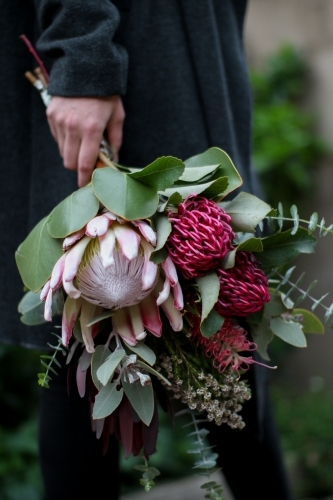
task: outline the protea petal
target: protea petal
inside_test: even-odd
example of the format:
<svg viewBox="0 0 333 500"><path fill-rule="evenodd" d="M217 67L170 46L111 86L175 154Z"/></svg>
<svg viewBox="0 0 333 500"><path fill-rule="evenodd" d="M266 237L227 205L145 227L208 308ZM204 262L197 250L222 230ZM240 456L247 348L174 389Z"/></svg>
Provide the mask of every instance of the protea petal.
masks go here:
<svg viewBox="0 0 333 500"><path fill-rule="evenodd" d="M63 275L66 256L65 252L58 260L54 266L51 276L50 283L50 287L52 290L56 290L61 284Z"/></svg>
<svg viewBox="0 0 333 500"><path fill-rule="evenodd" d="M125 226L118 225L114 227L116 239L119 245L124 256L129 260L131 260L138 256L138 253L140 245L140 236L133 230Z"/></svg>
<svg viewBox="0 0 333 500"><path fill-rule="evenodd" d="M82 305L80 317L80 323L82 336L87 352L92 353L94 352L93 333L93 326L86 326L95 316L96 306L82 299Z"/></svg>
<svg viewBox="0 0 333 500"><path fill-rule="evenodd" d="M107 217L111 222L117 220L117 216L111 212L106 209L105 208L102 212L104 217Z"/></svg>
<svg viewBox="0 0 333 500"><path fill-rule="evenodd" d="M53 293L51 287L48 291L45 302L44 311L44 317L45 321L51 322L52 320L52 299Z"/></svg>
<svg viewBox="0 0 333 500"><path fill-rule="evenodd" d="M138 342L133 331L130 317L128 313L127 308L122 308L115 313L112 318L113 327L122 338L130 345L134 346Z"/></svg>
<svg viewBox="0 0 333 500"><path fill-rule="evenodd" d="M142 289L147 290L153 286L156 280L158 269L157 265L153 262L149 260L152 252L153 248L149 243L142 239L141 240L141 245L144 251L144 266L142 272Z"/></svg>
<svg viewBox="0 0 333 500"><path fill-rule="evenodd" d="M106 234L103 236L99 238L100 248L100 255L102 262L104 268L106 269L111 266L114 262L113 252L115 247L115 235L114 231L110 230L108 230Z"/></svg>
<svg viewBox="0 0 333 500"><path fill-rule="evenodd" d="M41 291L40 295L40 299L41 301L45 301L49 290L50 288L50 278L45 284Z"/></svg>
<svg viewBox="0 0 333 500"><path fill-rule="evenodd" d="M163 261L162 266L166 274L166 275L170 281L171 286L174 286L178 281L178 276L176 268L171 258L168 256L164 262Z"/></svg>
<svg viewBox="0 0 333 500"><path fill-rule="evenodd" d="M170 294L168 298L166 300L161 306L170 323L171 326L174 331L181 331L183 327L183 319L182 315L179 310L175 308L173 298L171 294Z"/></svg>
<svg viewBox="0 0 333 500"><path fill-rule="evenodd" d="M139 305L141 312L142 320L144 325L147 330L156 336L160 338L162 331L162 323L158 306L156 305L156 301L154 296L151 294L141 301Z"/></svg>
<svg viewBox="0 0 333 500"><path fill-rule="evenodd" d="M131 221L132 224L139 229L139 230L146 240L154 246L156 246L157 237L155 232L147 222L140 220L134 220L136 221Z"/></svg>
<svg viewBox="0 0 333 500"><path fill-rule="evenodd" d="M63 287L68 296L74 299L78 299L81 295L81 292L74 286L73 281L68 282L63 280Z"/></svg>
<svg viewBox="0 0 333 500"><path fill-rule="evenodd" d="M183 293L180 284L178 283L180 282L176 283L172 290L172 291L174 298L174 305L176 309L181 310L184 308L184 302Z"/></svg>
<svg viewBox="0 0 333 500"><path fill-rule="evenodd" d="M84 252L87 246L90 241L89 237L85 236L69 250L66 256L64 269L63 276L63 282L68 282L72 281L75 277L79 266L81 262Z"/></svg>
<svg viewBox="0 0 333 500"><path fill-rule="evenodd" d="M183 326L183 320L182 315L179 310L175 308L174 304L174 300L172 294L170 293L165 301L161 305L161 307L168 319L173 330L178 331L182 330ZM159 281L153 292L158 299L158 295L163 289L162 280Z"/></svg>
<svg viewBox="0 0 333 500"><path fill-rule="evenodd" d="M140 307L138 305L134 305L127 308L130 316L132 327L134 334L137 340L141 340L146 337L146 333L144 327L141 315Z"/></svg>
<svg viewBox="0 0 333 500"><path fill-rule="evenodd" d="M85 227L84 227L78 231L75 232L68 236L64 239L62 247L64 251L68 250L73 244L84 236L85 232Z"/></svg>
<svg viewBox="0 0 333 500"><path fill-rule="evenodd" d="M170 293L170 282L168 278L167 277L164 281L163 288L160 292L156 301L157 306L160 306L168 297Z"/></svg>
<svg viewBox="0 0 333 500"><path fill-rule="evenodd" d="M81 308L82 304L82 299L74 299L68 296L64 304L62 319L62 341L63 345L67 346L72 335L73 327Z"/></svg>
<svg viewBox="0 0 333 500"><path fill-rule="evenodd" d="M111 220L103 215L100 215L90 220L86 226L85 234L90 237L93 238L99 236L104 236L106 233L108 229L111 222Z"/></svg>

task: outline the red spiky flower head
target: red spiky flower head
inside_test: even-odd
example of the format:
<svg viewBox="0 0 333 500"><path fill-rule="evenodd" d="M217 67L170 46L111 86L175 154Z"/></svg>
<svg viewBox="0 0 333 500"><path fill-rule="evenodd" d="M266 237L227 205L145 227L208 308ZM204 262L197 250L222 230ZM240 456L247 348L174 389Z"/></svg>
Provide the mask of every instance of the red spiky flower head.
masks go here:
<svg viewBox="0 0 333 500"><path fill-rule="evenodd" d="M231 217L221 208L214 202L203 197L190 195L178 207L178 212L175 214L170 211L168 215L172 225L172 231L168 239L167 248L172 259L175 264L182 272L186 279L201 276L207 271L217 267L230 248L234 237L235 236L230 226Z"/></svg>
<svg viewBox="0 0 333 500"><path fill-rule="evenodd" d="M239 316L243 317L261 310L265 303L270 300L267 278L263 271L258 267L258 263L251 252L240 252L236 252L235 263L234 267L227 269L218 268L217 271L220 282L220 289L218 301L215 306L216 311L224 317L235 317Z"/></svg>

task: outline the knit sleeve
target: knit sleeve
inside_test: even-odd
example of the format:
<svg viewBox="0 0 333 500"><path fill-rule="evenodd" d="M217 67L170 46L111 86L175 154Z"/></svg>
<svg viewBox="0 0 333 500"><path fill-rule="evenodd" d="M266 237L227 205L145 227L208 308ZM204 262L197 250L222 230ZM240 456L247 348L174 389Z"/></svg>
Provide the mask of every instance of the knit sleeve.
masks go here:
<svg viewBox="0 0 333 500"><path fill-rule="evenodd" d="M120 16L116 7L108 0L36 0L39 26L41 34L36 44L38 52L51 62L49 89L50 95L67 96L108 96L118 94L124 94L126 90L128 59L126 50L112 40L118 26Z"/></svg>

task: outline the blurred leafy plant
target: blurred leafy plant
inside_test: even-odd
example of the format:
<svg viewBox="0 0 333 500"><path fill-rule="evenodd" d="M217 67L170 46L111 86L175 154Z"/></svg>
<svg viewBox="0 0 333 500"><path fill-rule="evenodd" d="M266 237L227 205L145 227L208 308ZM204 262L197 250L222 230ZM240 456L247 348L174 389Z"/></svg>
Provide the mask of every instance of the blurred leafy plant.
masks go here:
<svg viewBox="0 0 333 500"><path fill-rule="evenodd" d="M286 462L289 468L296 500L307 498L326 498L333 493L333 444L332 425L333 403L333 393L322 389L300 395L295 394L282 385L274 385L270 388L278 426L281 435L283 448L286 458Z"/></svg>
<svg viewBox="0 0 333 500"><path fill-rule="evenodd" d="M253 96L253 162L267 200L271 204L276 207L279 201L288 207L293 203L301 204L302 200L312 198L315 193L315 169L319 161L328 151L328 145L315 133L315 118L304 109L303 102L308 89L309 75L309 69L304 57L299 51L289 44L283 44L278 51L266 60L262 69L252 69L250 73Z"/></svg>

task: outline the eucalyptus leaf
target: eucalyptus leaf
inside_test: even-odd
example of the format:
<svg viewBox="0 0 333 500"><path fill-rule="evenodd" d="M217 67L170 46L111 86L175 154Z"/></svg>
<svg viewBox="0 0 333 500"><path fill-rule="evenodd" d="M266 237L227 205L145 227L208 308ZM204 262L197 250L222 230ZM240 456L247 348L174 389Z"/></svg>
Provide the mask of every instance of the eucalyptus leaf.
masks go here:
<svg viewBox="0 0 333 500"><path fill-rule="evenodd" d="M160 250L152 252L150 256L150 261L155 262L153 263L158 264L165 261L168 256L168 252L167 252L166 248L161 248Z"/></svg>
<svg viewBox="0 0 333 500"><path fill-rule="evenodd" d="M49 216L47 224L47 228L50 235L54 238L64 238L73 233L81 229L97 214L99 207L99 203L94 193L91 185L87 185L74 192L55 207Z"/></svg>
<svg viewBox="0 0 333 500"><path fill-rule="evenodd" d="M270 206L255 196L245 192L240 192L234 199L222 205L224 210L231 216L232 220L231 225L236 231L249 232L254 233L257 226L267 215L271 210Z"/></svg>
<svg viewBox="0 0 333 500"><path fill-rule="evenodd" d="M270 322L270 327L273 333L280 338L286 342L294 346L298 347L303 348L307 346L307 342L301 326L297 323L286 320L280 317L275 317Z"/></svg>
<svg viewBox="0 0 333 500"><path fill-rule="evenodd" d="M190 184L183 186L179 186L175 185L172 187L158 193L169 198L176 193L179 193L183 199L192 194L198 195L204 193L209 193L209 188L212 187L214 197L221 192L222 185L226 185L224 184L227 183L227 177L223 177L221 182L218 180L212 180L208 182L200 184ZM214 187L215 184L216 190Z"/></svg>
<svg viewBox="0 0 333 500"><path fill-rule="evenodd" d="M98 368L96 372L96 376L103 386L107 384L113 375L115 370L121 361L126 355L125 349L117 349L109 355L102 365Z"/></svg>
<svg viewBox="0 0 333 500"><path fill-rule="evenodd" d="M229 184L228 179L227 177L220 177L220 178L213 180L209 186L203 191L201 192L201 196L203 196L208 199L213 200L216 202L221 201L222 197L226 196L226 192Z"/></svg>
<svg viewBox="0 0 333 500"><path fill-rule="evenodd" d="M237 246L237 251L261 252L262 252L263 248L263 246L260 238L256 238L252 237L245 240Z"/></svg>
<svg viewBox="0 0 333 500"><path fill-rule="evenodd" d="M105 361L111 353L111 350L105 345L100 345L96 346L95 351L93 354L91 362L91 373L93 382L97 389L101 389L103 386L98 377L97 376L97 371L99 368Z"/></svg>
<svg viewBox="0 0 333 500"><path fill-rule="evenodd" d="M119 391L117 388L117 382L112 382L101 388L95 398L95 402L93 408L93 419L99 419L104 418L112 414L114 410L118 407L123 397L124 392L122 388Z"/></svg>
<svg viewBox="0 0 333 500"><path fill-rule="evenodd" d="M125 382L122 377L122 383L124 391L131 404L136 412L140 418L147 426L150 425L153 416L154 410L154 394L152 384L144 386L138 381L132 384Z"/></svg>
<svg viewBox="0 0 333 500"><path fill-rule="evenodd" d="M114 311L108 310L107 310L96 316L90 321L90 322L86 324L87 327L91 326L101 321L110 317L114 314Z"/></svg>
<svg viewBox="0 0 333 500"><path fill-rule="evenodd" d="M265 360L270 361L270 358L267 351L268 346L273 338L273 334L269 326L269 321L267 317L263 316L262 321L258 324L256 324L249 322L250 326L251 334L253 341L257 346L257 351L260 356Z"/></svg>
<svg viewBox="0 0 333 500"><path fill-rule="evenodd" d="M159 372L154 369L150 366L143 362L139 360L138 359L137 363L140 367L144 368L144 370L154 375L159 378L163 381L165 382L165 384L170 386L171 385L170 381L166 378Z"/></svg>
<svg viewBox="0 0 333 500"><path fill-rule="evenodd" d="M184 171L184 163L180 159L170 156L165 156L156 159L154 162L137 172L128 175L134 179L138 179L143 183L150 186L156 190L163 190L173 185L176 180L178 180Z"/></svg>
<svg viewBox="0 0 333 500"><path fill-rule="evenodd" d="M213 308L216 303L218 299L220 288L220 282L218 277L215 271L211 271L206 273L203 277L197 277L196 282L198 286L201 297L202 305L201 322L203 322Z"/></svg>
<svg viewBox="0 0 333 500"><path fill-rule="evenodd" d="M196 182L210 174L214 173L220 165L221 164L217 164L215 165L202 166L187 168L185 168L183 173L179 179L180 181L187 182L192 182L190 183Z"/></svg>
<svg viewBox="0 0 333 500"><path fill-rule="evenodd" d="M302 328L304 333L313 334L325 334L325 328L322 322L315 314L308 310L300 308L296 308L291 312L292 316L301 316L302 318L301 325L302 323Z"/></svg>
<svg viewBox="0 0 333 500"><path fill-rule="evenodd" d="M222 317L213 309L209 313L207 317L202 321L200 328L201 333L204 337L209 338L213 335L217 333L222 327L224 322L224 318Z"/></svg>
<svg viewBox="0 0 333 500"><path fill-rule="evenodd" d="M132 346L128 344L124 340L126 347L136 354L138 356L148 363L148 364L152 366L155 364L156 360L156 355L152 349L146 345L144 341L142 340L143 341L138 341L136 345Z"/></svg>
<svg viewBox="0 0 333 500"><path fill-rule="evenodd" d="M30 290L36 292L42 288L51 275L53 267L57 261L63 254L61 241L51 237L47 229L47 222L48 218L46 217L37 224L18 248L15 254L16 263L24 285Z"/></svg>
<svg viewBox="0 0 333 500"><path fill-rule="evenodd" d="M300 254L303 253L309 254L314 252L316 242L316 238L308 234L306 229L299 227L295 235L291 235L291 230L281 232L261 239L263 246L263 252L257 257L265 270L284 266L290 262Z"/></svg>
<svg viewBox="0 0 333 500"><path fill-rule="evenodd" d="M276 293L272 290L268 290L270 291L270 301L265 303L264 308L264 314L268 316L278 316L287 312L288 310L283 302L281 293Z"/></svg>
<svg viewBox="0 0 333 500"><path fill-rule="evenodd" d="M92 178L92 184L95 194L102 204L112 212L122 217L127 220L132 220L149 218L155 213L158 206L159 199L156 189L123 172L117 171L109 167L94 170Z"/></svg>
<svg viewBox="0 0 333 500"><path fill-rule="evenodd" d="M228 177L228 188L224 194L225 196L236 189L241 186L243 182L240 175L234 165L231 159L227 153L221 149L217 147L213 147L200 154L185 160L185 168L192 167L201 167L202 165L206 166L220 164L220 166L215 173L216 176L221 177Z"/></svg>
<svg viewBox="0 0 333 500"><path fill-rule="evenodd" d="M155 252L163 248L171 232L172 228L171 223L168 219L168 217L164 214L155 214L157 215L154 217L155 227L156 225L157 243L155 248Z"/></svg>
<svg viewBox="0 0 333 500"><path fill-rule="evenodd" d="M92 353L88 353L86 349L84 349L79 359L79 369L82 371L86 371L89 367L91 363L92 357Z"/></svg>

